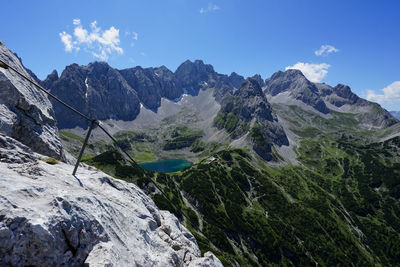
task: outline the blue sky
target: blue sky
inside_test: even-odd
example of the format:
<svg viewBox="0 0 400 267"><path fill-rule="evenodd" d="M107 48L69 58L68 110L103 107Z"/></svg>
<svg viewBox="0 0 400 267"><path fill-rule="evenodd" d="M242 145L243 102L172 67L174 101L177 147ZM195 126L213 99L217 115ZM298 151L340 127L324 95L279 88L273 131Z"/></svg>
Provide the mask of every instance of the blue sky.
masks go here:
<svg viewBox="0 0 400 267"><path fill-rule="evenodd" d="M33 1L3 0L0 33L0 39L23 59L24 64L43 79L55 68L61 73L65 66L74 63L84 65L96 60L105 60L114 68L126 68L136 66L151 67L165 65L173 71L186 59L201 59L206 63L212 64L217 72L229 74L234 71L244 76L251 76L258 73L265 79L277 71L292 67L301 69L310 79L334 85L341 83L349 85L358 95L377 101L390 110L400 110L400 1L369 1L275 0L197 0L97 1L91 0L79 1L71 0Z"/></svg>

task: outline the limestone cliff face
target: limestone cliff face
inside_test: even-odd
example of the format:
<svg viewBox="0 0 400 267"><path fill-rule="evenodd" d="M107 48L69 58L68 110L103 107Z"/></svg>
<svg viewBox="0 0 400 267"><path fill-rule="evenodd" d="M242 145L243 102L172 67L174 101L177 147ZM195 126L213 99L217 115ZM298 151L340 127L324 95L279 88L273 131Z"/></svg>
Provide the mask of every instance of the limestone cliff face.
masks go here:
<svg viewBox="0 0 400 267"><path fill-rule="evenodd" d="M205 64L200 60L193 61L188 60L182 63L174 73L164 66L156 68L147 68L137 67L120 70L114 69L104 62L95 62L85 66L74 64L67 66L59 78L56 70L40 83L58 97L73 107L92 118L100 120L111 119L129 121L134 120L140 111L140 103L155 113L160 106L162 97L171 100L179 99L184 93L196 96L200 90L205 90L209 88L214 88L214 97L220 102L226 96L231 94L235 88L239 88L245 78L233 72L230 76L218 74L211 65ZM87 128L88 122L72 113L56 102L52 100L59 128L73 128L77 126Z"/></svg>
<svg viewBox="0 0 400 267"><path fill-rule="evenodd" d="M0 266L81 266L85 263L94 266L223 266L212 253L207 253L202 257L194 237L185 227L181 225L176 217L167 211L160 211L151 199L147 196L135 185L115 179L92 168L80 167L76 176L70 175L74 166L62 163L50 165L40 160L41 155L35 153L29 148L12 138L0 134Z"/></svg>
<svg viewBox="0 0 400 267"><path fill-rule="evenodd" d="M157 68L148 68L144 69L140 67L131 68L122 70L119 71L131 87L136 91L141 102L147 107L155 111L160 105L162 97L173 100L181 96L183 92L179 82L171 71L164 66Z"/></svg>
<svg viewBox="0 0 400 267"><path fill-rule="evenodd" d="M103 120L110 118L124 120L132 120L136 117L140 110L139 99L136 91L132 89L126 81L118 71L110 67L107 63L101 62L95 62L85 66L81 66L74 64L67 67L62 73L59 79L55 79L55 74L49 75L43 83L51 92L76 109L92 118ZM60 128L71 128L78 126L85 128L88 126L89 122L70 111L56 101L52 101Z"/></svg>
<svg viewBox="0 0 400 267"><path fill-rule="evenodd" d="M59 159L64 159L64 154L60 140L58 136L58 131L53 109L51 104L46 95L40 91L13 71L9 69L0 68L0 132L16 139L22 143L30 147L33 151ZM0 59L4 62L16 69L33 80L28 71L23 66L18 57L14 54L0 41Z"/></svg>

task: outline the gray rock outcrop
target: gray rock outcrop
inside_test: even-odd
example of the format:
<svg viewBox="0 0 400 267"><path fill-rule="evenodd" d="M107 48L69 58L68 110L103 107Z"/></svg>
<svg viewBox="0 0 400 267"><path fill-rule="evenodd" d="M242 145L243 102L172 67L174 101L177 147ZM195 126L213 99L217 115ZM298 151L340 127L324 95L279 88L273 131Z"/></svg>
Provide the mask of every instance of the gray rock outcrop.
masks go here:
<svg viewBox="0 0 400 267"><path fill-rule="evenodd" d="M179 80L182 87L185 92L192 95L197 95L200 89L214 86L216 81L216 77L217 75L212 66L208 64L204 64L202 60L196 60L193 62L187 60L179 66L175 72L175 77Z"/></svg>
<svg viewBox="0 0 400 267"><path fill-rule="evenodd" d="M280 146L285 145L289 145L288 139L283 129L278 123L278 119L271 106L267 100L257 80L248 78L236 92L230 97L225 98L223 102L220 110L215 120L215 125L220 129L224 128L230 133L233 138L239 138L248 132L252 141L254 151L265 160L273 160L272 147L274 145Z"/></svg>
<svg viewBox="0 0 400 267"><path fill-rule="evenodd" d="M10 69L6 69L0 68L0 133L10 136L28 146L34 151L49 156L59 159L64 159L64 154L58 134L57 124L54 116L54 112L52 106L45 93L43 93ZM11 52L1 41L0 43L0 59L26 76L33 80L30 74L23 66L21 62L16 55Z"/></svg>
<svg viewBox="0 0 400 267"><path fill-rule="evenodd" d="M260 87L264 87L265 86L265 82L262 78L261 75L257 74L253 75L251 78L255 79L258 83L259 83Z"/></svg>
<svg viewBox="0 0 400 267"><path fill-rule="evenodd" d="M74 64L67 67L62 73L59 79L54 79L55 74L50 76L43 82L50 90L55 95L79 111L93 119L104 120L109 118L123 120L132 120L136 117L140 110L140 101L136 91L132 89L126 81L118 71L110 67L107 63L101 62L95 62L85 66L81 66ZM85 128L89 125L88 121L73 113L55 101L52 101L58 122L60 128L71 128L78 126ZM51 83L50 80L56 80Z"/></svg>
<svg viewBox="0 0 400 267"><path fill-rule="evenodd" d="M336 111L340 111L354 113L358 120L364 124L368 126L376 127L381 128L385 128L397 123L396 119L386 110L376 103L374 103L359 97L351 91L350 87L346 85L339 84L334 87L325 84L315 83L316 87L318 88L320 97L327 104L331 104Z"/></svg>
<svg viewBox="0 0 400 267"><path fill-rule="evenodd" d="M322 113L327 114L329 110L324 102L320 97L318 93L318 88L303 75L301 71L293 69L291 69L284 72L280 71L276 72L269 78L265 82L264 93L274 96L279 94L283 92L288 92L290 97L299 100L308 105L312 107Z"/></svg>
<svg viewBox="0 0 400 267"><path fill-rule="evenodd" d="M235 72L232 72L229 77L229 82L231 86L235 88L239 88L245 80L243 76L239 75Z"/></svg>
<svg viewBox="0 0 400 267"><path fill-rule="evenodd" d="M351 91L350 86L339 84L333 87L323 83L312 83L298 70L290 69L284 72L280 71L275 73L265 81L264 93L269 97L281 96L280 103L288 102L292 99L299 100L305 104L302 108L309 106L324 114L328 114L333 111L340 112L345 112L355 114L356 119L366 128L386 128L398 122L389 112L382 108L379 104L368 101L359 97Z"/></svg>
<svg viewBox="0 0 400 267"><path fill-rule="evenodd" d="M194 237L186 228L181 225L176 217L167 211L160 211L151 199L133 184L118 180L92 168L80 167L76 177L71 175L73 166L63 163L52 165L38 159L43 156L34 153L27 147L14 139L0 134L0 155L8 155L0 159L0 266L81 266L85 263L94 266L223 266L212 253L207 253L202 257Z"/></svg>
<svg viewBox="0 0 400 267"><path fill-rule="evenodd" d="M44 81L41 81L41 85L45 88L51 88L52 84L57 80L59 79L59 76L57 70L53 70L46 78Z"/></svg>
<svg viewBox="0 0 400 267"><path fill-rule="evenodd" d="M137 67L118 70L110 67L107 63L101 62L90 63L87 67L74 64L67 66L59 78L56 70L40 83L58 97L76 109L92 118L100 120L111 119L127 121L134 120L140 111L140 104L156 113L161 104L161 98L172 100L179 100L184 93L196 96L200 90L214 89L214 96L219 103L226 95L231 95L234 89L239 87L244 80L242 76L233 73L229 76L216 73L211 65L205 64L200 59L193 62L188 60L182 63L174 73L164 66L156 68L147 68ZM77 126L87 128L88 122L72 113L59 104L53 101L56 117L60 128L73 128Z"/></svg>
<svg viewBox="0 0 400 267"><path fill-rule="evenodd" d="M178 98L182 95L183 91L178 81L175 77L173 72L172 72L164 66L157 68L148 68L144 69L140 67L125 69L119 71L131 87L136 91L141 102L147 107L155 111L160 105L162 97L172 100Z"/></svg>

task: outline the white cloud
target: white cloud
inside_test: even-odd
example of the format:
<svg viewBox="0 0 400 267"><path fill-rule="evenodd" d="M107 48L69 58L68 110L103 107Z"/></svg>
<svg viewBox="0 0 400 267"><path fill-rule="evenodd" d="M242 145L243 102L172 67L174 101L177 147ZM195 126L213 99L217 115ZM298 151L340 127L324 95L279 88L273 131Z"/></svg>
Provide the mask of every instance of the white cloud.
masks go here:
<svg viewBox="0 0 400 267"><path fill-rule="evenodd" d="M396 81L381 90L383 91L383 94L376 93L374 90L368 90L367 93L366 99L380 104L389 103L400 102L400 81Z"/></svg>
<svg viewBox="0 0 400 267"><path fill-rule="evenodd" d="M326 56L330 54L331 53L335 53L339 52L339 49L335 48L334 46L328 45L321 45L321 46L318 50L313 53L318 56Z"/></svg>
<svg viewBox="0 0 400 267"><path fill-rule="evenodd" d="M65 51L68 52L72 52L72 51L74 47L72 41L72 36L64 31L65 32L59 33L61 40L65 47Z"/></svg>
<svg viewBox="0 0 400 267"><path fill-rule="evenodd" d="M74 35L77 39L77 42L80 43L84 43L88 42L88 34L87 30L82 28L82 26L78 25L74 30Z"/></svg>
<svg viewBox="0 0 400 267"><path fill-rule="evenodd" d="M90 25L90 31L82 27L80 19L74 19L73 23L75 26L73 33L73 36L65 32L60 33L59 35L61 39L65 46L65 51L70 52L74 49L78 51L82 47L89 52L95 57L101 60L106 61L112 53L123 54L123 49L120 47L119 30L112 26L107 30L102 31L100 27L97 26L97 21L93 21Z"/></svg>
<svg viewBox="0 0 400 267"><path fill-rule="evenodd" d="M215 4L211 3L209 3L207 8L202 8L199 10L200 14L204 14L210 12L214 12L220 9L220 7Z"/></svg>
<svg viewBox="0 0 400 267"><path fill-rule="evenodd" d="M297 69L301 71L304 75L306 78L312 82L321 82L323 78L327 75L329 66L331 65L325 63L317 64L299 62L295 64L296 65L286 67L285 70L292 69Z"/></svg>
<svg viewBox="0 0 400 267"><path fill-rule="evenodd" d="M133 40L136 40L134 41L138 40L138 33L136 32L134 32L132 33L133 37L132 36Z"/></svg>

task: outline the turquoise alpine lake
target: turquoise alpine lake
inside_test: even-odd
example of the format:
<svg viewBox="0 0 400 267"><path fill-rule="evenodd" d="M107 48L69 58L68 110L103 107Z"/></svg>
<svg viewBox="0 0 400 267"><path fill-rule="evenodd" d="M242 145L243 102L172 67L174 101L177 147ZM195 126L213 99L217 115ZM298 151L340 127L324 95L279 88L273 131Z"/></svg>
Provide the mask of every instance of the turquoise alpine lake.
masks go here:
<svg viewBox="0 0 400 267"><path fill-rule="evenodd" d="M154 171L165 173L169 173L176 172L187 167L190 167L193 163L185 160L177 159L169 159L167 160L156 161L150 162L140 163L139 166L144 169Z"/></svg>

